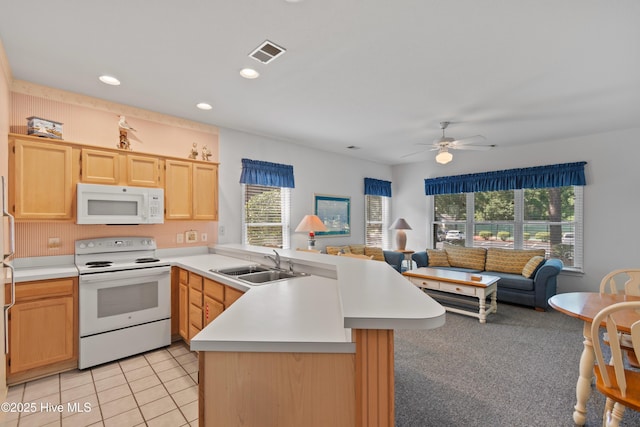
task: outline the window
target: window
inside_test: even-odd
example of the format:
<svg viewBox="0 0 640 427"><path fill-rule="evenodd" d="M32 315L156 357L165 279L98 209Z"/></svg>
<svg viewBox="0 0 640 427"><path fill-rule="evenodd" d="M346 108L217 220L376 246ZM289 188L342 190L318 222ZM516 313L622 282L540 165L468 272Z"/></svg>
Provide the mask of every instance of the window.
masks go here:
<svg viewBox="0 0 640 427"><path fill-rule="evenodd" d="M290 188L243 184L243 244L284 248L290 248L289 236L290 192Z"/></svg>
<svg viewBox="0 0 640 427"><path fill-rule="evenodd" d="M545 248L547 258L558 258L563 261L565 268L582 271L582 220L583 186L565 186L563 187L494 191L459 194L440 194L434 196L433 247L440 248L443 242L476 247L493 247L523 249Z"/></svg>
<svg viewBox="0 0 640 427"><path fill-rule="evenodd" d="M466 246L511 248L516 249L545 248L547 258L557 258L563 261L565 268L582 271L583 263L583 190L586 183L584 168L586 162L570 163L425 179L425 194L433 197L433 210L432 241L434 247L441 247L443 241Z"/></svg>
<svg viewBox="0 0 640 427"><path fill-rule="evenodd" d="M370 246L379 247L385 249L389 249L389 236L388 231L390 224L389 211L391 194L391 182L372 178L364 178L365 210L365 245Z"/></svg>
<svg viewBox="0 0 640 427"><path fill-rule="evenodd" d="M365 195L365 242L366 246L371 246L384 248L388 248L389 243L388 241L389 215L389 197L370 195Z"/></svg>
<svg viewBox="0 0 640 427"><path fill-rule="evenodd" d="M249 159L242 159L242 170L240 181L242 185L243 197L242 222L243 230L243 244L276 247L287 249L290 247L289 235L290 223L290 188L294 188L293 166Z"/></svg>

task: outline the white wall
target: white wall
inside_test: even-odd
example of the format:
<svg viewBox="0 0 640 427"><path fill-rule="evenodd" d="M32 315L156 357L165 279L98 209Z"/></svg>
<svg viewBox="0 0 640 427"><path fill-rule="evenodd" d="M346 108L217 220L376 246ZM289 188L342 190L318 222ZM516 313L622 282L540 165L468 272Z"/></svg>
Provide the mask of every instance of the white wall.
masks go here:
<svg viewBox="0 0 640 427"><path fill-rule="evenodd" d="M353 243L364 243L364 177L391 180L391 167L371 162L359 160L349 156L315 150L289 143L223 128L221 128L219 138L220 162L219 185L219 227L224 227L224 233L218 233L218 243L240 243L242 238L241 221L242 203L240 179L242 158L294 165L295 188L291 192L291 248L307 247L307 238L305 233L292 232L304 215L313 213L313 194L318 193L351 197L351 236L317 238L316 245L319 249L329 245L339 245Z"/></svg>
<svg viewBox="0 0 640 427"><path fill-rule="evenodd" d="M424 193L424 179L442 176L582 161L588 162L585 168L587 184L584 193L584 274L563 273L558 281L559 292L584 291L597 291L601 278L612 269L631 267L640 268L640 230L635 223L640 215L640 128L637 128L512 148L497 148L488 152L465 151L454 151L454 161L447 165L437 165L434 159L408 165L400 165L392 167L393 196L393 211L405 217L414 230L407 232L407 249L422 250L426 248L431 216Z"/></svg>

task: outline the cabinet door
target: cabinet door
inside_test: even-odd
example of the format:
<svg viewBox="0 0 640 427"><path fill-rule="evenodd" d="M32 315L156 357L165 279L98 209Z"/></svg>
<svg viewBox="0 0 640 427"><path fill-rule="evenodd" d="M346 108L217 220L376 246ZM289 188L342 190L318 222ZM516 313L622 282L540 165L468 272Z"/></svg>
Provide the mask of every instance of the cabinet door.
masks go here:
<svg viewBox="0 0 640 427"><path fill-rule="evenodd" d="M188 288L187 284L179 283L179 289L178 293L179 303L179 333L182 338L187 341L189 340L189 316L188 318L189 309Z"/></svg>
<svg viewBox="0 0 640 427"><path fill-rule="evenodd" d="M10 194L13 201L13 208L16 219L72 219L74 215L74 186L76 182L72 173L73 152L71 147L44 142L15 139L12 154L15 156L10 163L10 176L13 182L13 190Z"/></svg>
<svg viewBox="0 0 640 427"><path fill-rule="evenodd" d="M74 298L69 297L50 298L22 303L16 303L11 309L10 334L10 359L9 374L13 374L27 370L44 366L54 363L74 359L73 312Z"/></svg>
<svg viewBox="0 0 640 427"><path fill-rule="evenodd" d="M160 186L159 160L158 158L128 154L126 158L127 164L127 184L133 186L156 187Z"/></svg>
<svg viewBox="0 0 640 427"><path fill-rule="evenodd" d="M166 160L165 165L166 169L165 180L165 219L192 219L192 163L183 161L170 160Z"/></svg>
<svg viewBox="0 0 640 427"><path fill-rule="evenodd" d="M207 325L224 311L224 304L206 295L204 297L203 309L204 325L205 326Z"/></svg>
<svg viewBox="0 0 640 427"><path fill-rule="evenodd" d="M230 306L242 296L245 293L234 288L227 286L226 285L225 294L225 299L224 303L225 309L229 307Z"/></svg>
<svg viewBox="0 0 640 427"><path fill-rule="evenodd" d="M193 219L200 220L218 220L218 168L217 164L211 164L193 163Z"/></svg>
<svg viewBox="0 0 640 427"><path fill-rule="evenodd" d="M77 295L77 280L71 278L19 283L16 287L16 303L9 311L9 334L8 381L15 381L19 376L24 380L45 374L57 372L55 368L69 368L77 359L78 344Z"/></svg>
<svg viewBox="0 0 640 427"><path fill-rule="evenodd" d="M82 148L82 163L81 181L87 183L118 185L120 181L120 162L118 153L106 151Z"/></svg>

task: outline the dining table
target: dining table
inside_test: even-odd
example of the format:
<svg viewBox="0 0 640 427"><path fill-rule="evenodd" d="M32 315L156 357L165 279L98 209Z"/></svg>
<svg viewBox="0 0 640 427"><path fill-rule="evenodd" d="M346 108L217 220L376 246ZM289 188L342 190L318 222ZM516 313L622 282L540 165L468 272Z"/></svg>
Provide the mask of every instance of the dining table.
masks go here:
<svg viewBox="0 0 640 427"><path fill-rule="evenodd" d="M610 294L595 292L571 292L554 295L548 301L550 306L559 312L583 320L583 350L580 358L579 369L579 375L576 386L576 396L577 402L574 408L573 420L576 425L584 425L586 421L586 405L591 393L591 387L595 357L591 337L591 324L596 315L603 309L615 303L630 301L640 301L640 297L621 294ZM630 328L632 324L640 319L640 314L629 312L622 312L614 315L617 327L620 332L630 333Z"/></svg>

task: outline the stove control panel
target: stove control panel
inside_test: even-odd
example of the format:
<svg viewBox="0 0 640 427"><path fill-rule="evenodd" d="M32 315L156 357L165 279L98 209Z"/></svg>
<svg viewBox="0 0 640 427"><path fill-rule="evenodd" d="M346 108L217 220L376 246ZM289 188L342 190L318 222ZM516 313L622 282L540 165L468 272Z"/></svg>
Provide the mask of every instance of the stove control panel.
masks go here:
<svg viewBox="0 0 640 427"><path fill-rule="evenodd" d="M75 242L75 248L76 254L83 254L101 252L114 252L140 250L156 250L156 243L154 239L150 237L125 237L123 238L99 238L83 240L79 240Z"/></svg>

